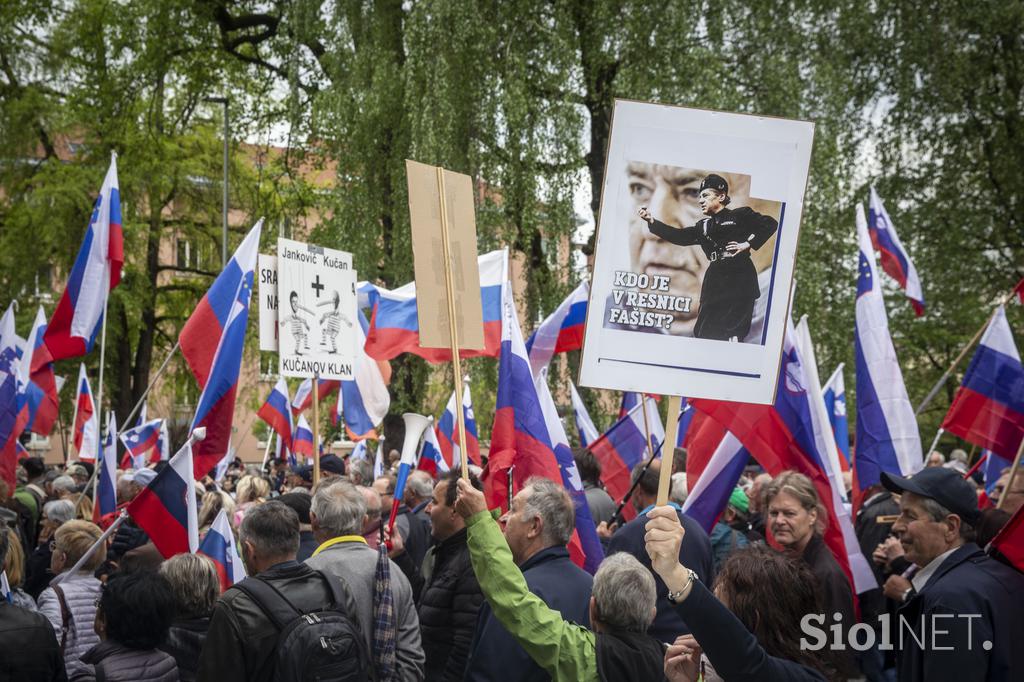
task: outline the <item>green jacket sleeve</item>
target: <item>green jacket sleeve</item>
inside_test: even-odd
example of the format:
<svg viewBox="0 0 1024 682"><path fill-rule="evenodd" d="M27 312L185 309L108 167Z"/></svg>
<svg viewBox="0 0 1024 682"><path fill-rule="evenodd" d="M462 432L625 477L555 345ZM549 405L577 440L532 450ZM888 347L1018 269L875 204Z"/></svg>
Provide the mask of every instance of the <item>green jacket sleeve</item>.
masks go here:
<svg viewBox="0 0 1024 682"><path fill-rule="evenodd" d="M550 608L537 596L530 591L495 520L486 512L481 512L468 519L468 544L472 564L482 591L497 619L517 641L536 663L547 671L554 680L598 680L594 633L581 626L564 621L558 612Z"/></svg>

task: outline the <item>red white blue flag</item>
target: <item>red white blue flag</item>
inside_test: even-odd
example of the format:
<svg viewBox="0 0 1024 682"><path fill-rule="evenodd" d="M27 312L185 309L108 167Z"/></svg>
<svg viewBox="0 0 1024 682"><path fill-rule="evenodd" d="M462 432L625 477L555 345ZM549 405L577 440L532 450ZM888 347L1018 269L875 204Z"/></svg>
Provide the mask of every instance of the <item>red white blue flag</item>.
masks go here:
<svg viewBox="0 0 1024 682"><path fill-rule="evenodd" d="M97 463L98 468L95 499L93 509L93 522L99 525L101 518L116 511L117 503L116 491L117 473L117 430L116 417L112 411L108 413L107 432L103 442L100 457Z"/></svg>
<svg viewBox="0 0 1024 682"><path fill-rule="evenodd" d="M127 510L138 526L145 531L160 553L166 558L185 552L195 552L199 546L195 484L191 438L157 475L127 506Z"/></svg>
<svg viewBox="0 0 1024 682"><path fill-rule="evenodd" d="M263 219L260 219L249 232L185 324L179 338L181 350L195 378L203 390L189 432L201 427L207 427L207 437L195 445L195 473L199 478L214 468L229 450L231 432L240 366L242 360L249 307Z"/></svg>
<svg viewBox="0 0 1024 682"><path fill-rule="evenodd" d="M336 421L343 419L348 437L355 441L368 438L374 439L378 437L376 427L382 422L390 407L390 398L388 387L391 376L390 362L376 360L367 355L364 349L366 335L369 325L362 311L357 311L359 325L356 330L357 356L353 371L353 380L341 380L340 397L336 406Z"/></svg>
<svg viewBox="0 0 1024 682"><path fill-rule="evenodd" d="M225 510L221 509L198 548L198 553L205 555L213 561L217 570L220 581L222 592L247 577L242 560L238 553L230 522Z"/></svg>
<svg viewBox="0 0 1024 682"><path fill-rule="evenodd" d="M588 447L602 465L601 479L609 495L617 502L621 502L631 486L631 472L635 466L650 458L652 453L657 453L666 438L655 401L648 395L644 401L648 411L647 422L651 430L651 440L649 444L646 438L647 429L641 403L637 402L625 415L618 420L596 441ZM636 517L636 510L629 504L622 509L622 516L628 521Z"/></svg>
<svg viewBox="0 0 1024 682"><path fill-rule="evenodd" d="M20 363L24 373L27 377L25 388L25 398L28 410L28 420L25 429L43 436L49 436L58 417L58 388L50 356L43 341L47 327L47 322L44 310L40 305L26 345L26 355Z"/></svg>
<svg viewBox="0 0 1024 682"><path fill-rule="evenodd" d="M373 310L364 350L368 355L379 360L389 360L403 353L413 353L432 363L450 362L451 350L440 348L422 348L419 344L419 331L415 284L411 282L397 289L389 290L371 285L362 285L360 293L368 297L368 303ZM478 257L485 345L483 350L460 350L460 357L495 357L499 355L501 338L501 307L502 277L505 271L505 251L499 250Z"/></svg>
<svg viewBox="0 0 1024 682"><path fill-rule="evenodd" d="M293 439L293 414L290 407L289 392L286 380L282 376L277 382L264 403L257 412L257 416L269 425L285 444L291 444Z"/></svg>
<svg viewBox="0 0 1024 682"><path fill-rule="evenodd" d="M111 162L92 213L82 244L71 270L65 290L53 314L44 336L49 357L39 356L35 363L82 356L91 350L101 325L109 293L119 284L124 259L121 208L117 172L116 155L112 155Z"/></svg>
<svg viewBox="0 0 1024 682"><path fill-rule="evenodd" d="M461 448L459 443L456 412L457 396L454 391L436 427L436 435L444 456L451 467L461 466ZM479 449L478 430L473 410L469 382L465 377L462 403L469 457L470 462L478 466L483 465Z"/></svg>
<svg viewBox="0 0 1024 682"><path fill-rule="evenodd" d="M161 434L165 427L163 419L156 419L124 431L120 434L120 438L125 447L126 451L121 463L122 468L132 468L137 469L145 467L147 463L147 455L160 446ZM159 456L154 460L159 461Z"/></svg>
<svg viewBox="0 0 1024 682"><path fill-rule="evenodd" d="M890 335L883 296L862 206L857 205L856 223L859 240L859 267L855 319L856 405L856 446L854 459L855 493L859 494L880 482L880 475L882 471L901 476L910 476L923 466L922 450L917 422L905 388L902 373Z"/></svg>
<svg viewBox="0 0 1024 682"><path fill-rule="evenodd" d="M843 466L844 470L848 470L850 463L850 450L844 379L843 372L844 366L841 362L833 374L822 387L822 393L831 426L838 450L842 455L845 463Z"/></svg>
<svg viewBox="0 0 1024 682"><path fill-rule="evenodd" d="M589 285L585 280L542 322L526 342L532 370L535 376L544 368L548 366L554 355L582 348L584 330L589 292Z"/></svg>
<svg viewBox="0 0 1024 682"><path fill-rule="evenodd" d="M291 451L298 455L303 455L307 457L312 457L314 452L313 437L312 430L304 415L300 415L295 430L293 438L291 442Z"/></svg>
<svg viewBox="0 0 1024 682"><path fill-rule="evenodd" d="M578 431L581 447L586 447L597 440L600 435L589 414L585 405L579 395L574 383L570 381L571 398L574 414L574 419Z"/></svg>
<svg viewBox="0 0 1024 682"><path fill-rule="evenodd" d="M873 186L870 191L870 200L868 212L868 230L871 242L875 249L879 251L883 270L898 283L910 300L917 316L924 314L924 300L921 284L916 270L908 254L898 238L894 225Z"/></svg>
<svg viewBox="0 0 1024 682"><path fill-rule="evenodd" d="M28 419L28 412L19 383L20 366L19 353L20 340L15 331L13 301L0 320L0 479L5 480L11 492L15 489L19 438Z"/></svg>
<svg viewBox="0 0 1024 682"><path fill-rule="evenodd" d="M942 424L944 430L1010 460L1014 460L1024 435L1024 369L1003 306L999 306L983 335L950 408Z"/></svg>
<svg viewBox="0 0 1024 682"><path fill-rule="evenodd" d="M84 363L81 363L77 385L76 398L76 411L73 426L73 444L77 452L78 459L85 461L94 461L98 455L99 435L99 417L95 410L95 404Z"/></svg>

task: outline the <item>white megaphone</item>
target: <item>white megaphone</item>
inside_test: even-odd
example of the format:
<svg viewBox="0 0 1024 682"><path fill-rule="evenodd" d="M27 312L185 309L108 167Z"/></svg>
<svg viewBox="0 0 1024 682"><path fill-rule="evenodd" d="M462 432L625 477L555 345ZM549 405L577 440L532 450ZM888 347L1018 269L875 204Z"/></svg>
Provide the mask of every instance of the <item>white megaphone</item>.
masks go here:
<svg viewBox="0 0 1024 682"><path fill-rule="evenodd" d="M413 413L405 413L402 415L405 427L405 435L400 462L409 464L415 466L419 443L427 429L431 426L431 419L419 414Z"/></svg>

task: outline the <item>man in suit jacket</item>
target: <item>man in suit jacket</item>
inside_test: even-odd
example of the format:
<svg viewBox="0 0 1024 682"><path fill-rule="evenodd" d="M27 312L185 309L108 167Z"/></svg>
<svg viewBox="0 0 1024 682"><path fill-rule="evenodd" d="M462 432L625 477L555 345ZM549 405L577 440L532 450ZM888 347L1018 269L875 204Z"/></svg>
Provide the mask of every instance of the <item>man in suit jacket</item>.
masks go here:
<svg viewBox="0 0 1024 682"><path fill-rule="evenodd" d="M897 668L900 682L984 680L990 681L1014 679L1024 667L1024 590L1024 575L990 558L974 543L972 523L978 518L977 499L973 488L953 469L925 468L908 479L883 472L881 479L887 489L900 495L900 514L892 530L899 537L908 560L919 568L905 589L905 599L892 626L892 640L897 649Z"/></svg>

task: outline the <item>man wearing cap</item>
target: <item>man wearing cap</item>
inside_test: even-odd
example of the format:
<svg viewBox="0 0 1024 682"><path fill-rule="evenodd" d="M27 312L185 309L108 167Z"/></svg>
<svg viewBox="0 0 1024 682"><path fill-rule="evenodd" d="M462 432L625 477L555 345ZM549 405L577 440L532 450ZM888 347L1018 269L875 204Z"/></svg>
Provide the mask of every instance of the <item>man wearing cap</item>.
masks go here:
<svg viewBox="0 0 1024 682"><path fill-rule="evenodd" d="M709 534L713 555L713 565L715 573L719 573L727 558L736 550L747 546L749 542L745 534L747 526L746 515L749 509L749 499L743 489L737 486L731 494L725 509Z"/></svg>
<svg viewBox="0 0 1024 682"><path fill-rule="evenodd" d="M1018 644L1024 640L1024 575L984 554L974 542L973 524L979 516L976 494L970 485L953 470L931 466L908 478L882 473L882 484L889 490L900 495L900 514L892 529L899 538L907 559L917 566L892 625L891 635L897 650L897 669L901 682L956 680L1010 680L1024 669L1024 648Z"/></svg>
<svg viewBox="0 0 1024 682"><path fill-rule="evenodd" d="M743 340L750 330L755 300L761 296L757 273L750 257L750 251L760 249L776 231L779 225L774 218L756 212L748 206L730 210L729 183L720 175L712 173L705 176L699 187L698 200L701 212L706 216L693 227L675 228L655 218L646 205L639 208L638 215L647 223L651 234L678 246L700 246L709 262L702 284L698 316L693 331L695 337L718 340Z"/></svg>

